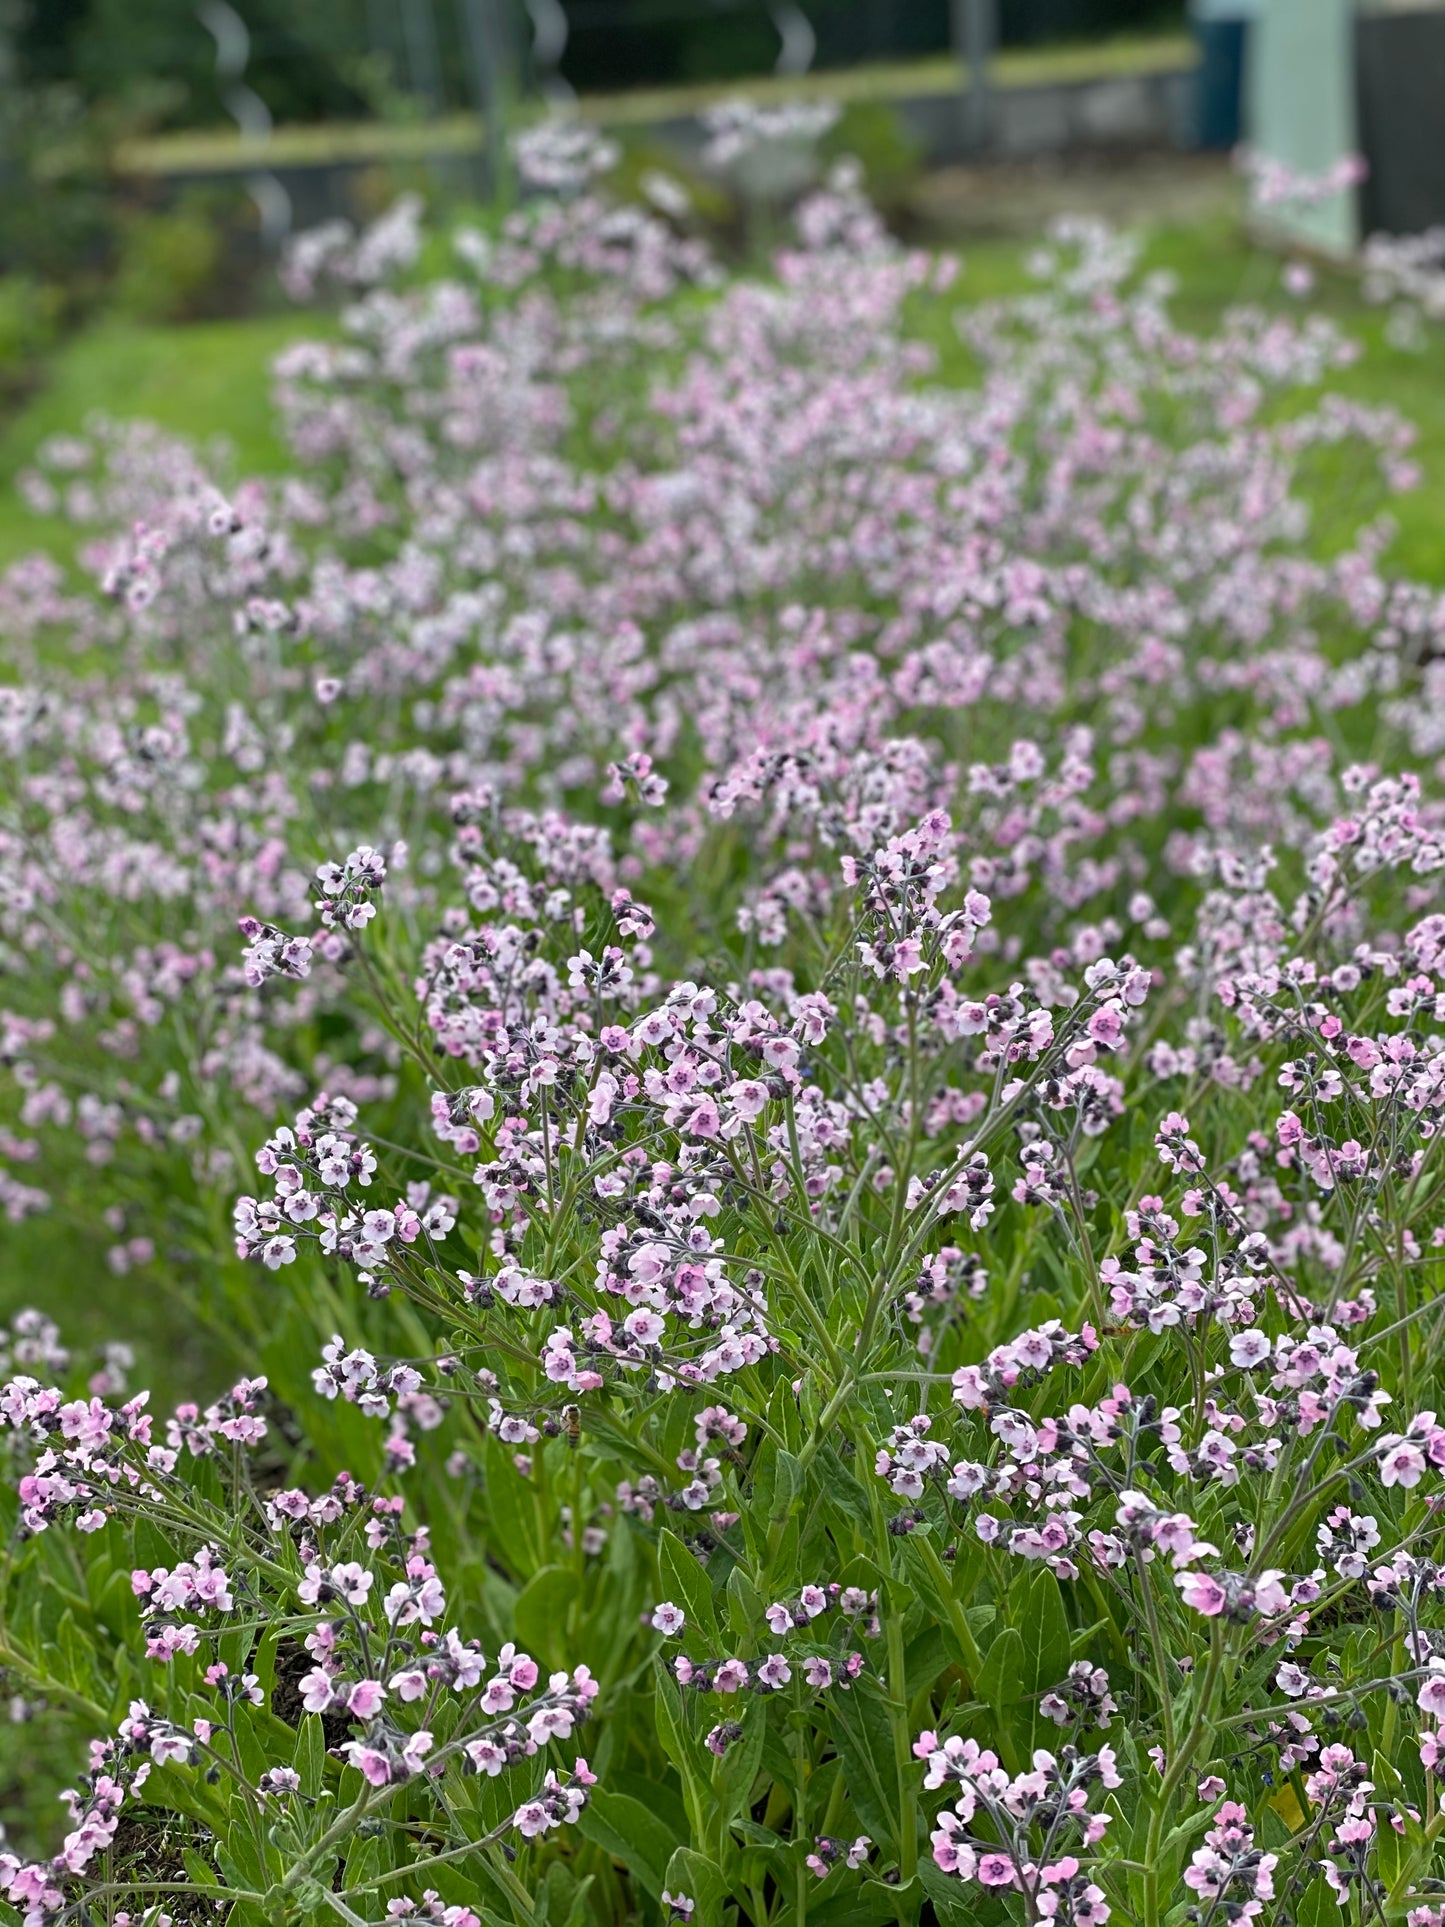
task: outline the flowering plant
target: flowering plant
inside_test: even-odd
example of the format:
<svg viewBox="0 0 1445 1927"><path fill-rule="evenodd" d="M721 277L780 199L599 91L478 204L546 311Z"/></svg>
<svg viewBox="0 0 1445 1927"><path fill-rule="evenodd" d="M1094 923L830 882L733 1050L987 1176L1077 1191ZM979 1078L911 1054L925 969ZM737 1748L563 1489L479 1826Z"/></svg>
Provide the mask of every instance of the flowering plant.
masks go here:
<svg viewBox="0 0 1445 1927"><path fill-rule="evenodd" d="M1445 1093L1445 811L1417 761L1441 744L1440 596L1387 573L1378 521L1325 561L1307 543L1314 451L1347 450L1366 494L1410 485L1409 427L1338 392L1351 344L1329 321L1239 309L1210 336L1183 331L1129 243L1088 225L1061 229L1029 295L959 312L975 385L943 379L930 339L957 264L897 247L842 172L806 198L767 279L725 270L674 220L605 199L606 142L533 136L523 170L543 192L430 276L415 207L298 245L289 284L344 289L343 338L288 350L276 371L295 472L223 490L197 454L138 430L52 444L29 493L99 527L91 592L42 560L10 571L0 601L23 679L3 694L4 1211L16 1227L93 1225L127 1291L172 1282L231 1389L159 1416L118 1340L88 1372L42 1310L12 1320L0 1404L10 1474L0 1658L23 1709L91 1742L64 1838L5 1846L0 1891L28 1927L93 1918L597 1923L1176 1922L1441 1919L1439 1775L1445 1765L1445 1425L1438 1420Z"/></svg>

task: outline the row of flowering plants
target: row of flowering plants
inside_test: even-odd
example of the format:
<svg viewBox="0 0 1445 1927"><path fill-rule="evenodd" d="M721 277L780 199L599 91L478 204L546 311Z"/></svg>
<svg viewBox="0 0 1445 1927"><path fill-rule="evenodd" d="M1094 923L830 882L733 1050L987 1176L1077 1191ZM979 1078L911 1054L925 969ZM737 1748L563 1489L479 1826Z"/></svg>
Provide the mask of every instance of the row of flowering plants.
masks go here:
<svg viewBox="0 0 1445 1927"><path fill-rule="evenodd" d="M340 290L339 325L276 368L292 473L224 488L194 449L102 425L51 446L25 488L88 527L87 582L33 559L0 583L17 681L0 695L5 1097L0 1205L27 1248L96 1253L95 1327L68 1340L43 1307L11 1318L0 1407L7 1472L0 1661L17 1715L76 1750L60 1826L22 1814L0 1851L0 1897L26 1926L184 1921L853 1927L960 1922L1410 1923L1445 1919L1445 1472L1439 1271L1445 1240L1445 821L1429 762L1445 742L1441 596L1387 572L1384 498L1413 482L1408 425L1332 386L1352 346L1324 316L1243 307L1191 335L1128 241L1085 225L1059 232L1022 297L961 308L956 262L898 248L841 172L807 198L766 276L712 261L673 182L644 210L607 199L603 145L573 129L523 146L538 193L504 221L429 246L407 204L368 232L307 236L287 264L294 293ZM164 1396L133 1391L133 1308L163 1298L175 1322ZM1341 472L1367 517L1327 561L1307 538ZM727 154L798 132L733 116Z"/></svg>

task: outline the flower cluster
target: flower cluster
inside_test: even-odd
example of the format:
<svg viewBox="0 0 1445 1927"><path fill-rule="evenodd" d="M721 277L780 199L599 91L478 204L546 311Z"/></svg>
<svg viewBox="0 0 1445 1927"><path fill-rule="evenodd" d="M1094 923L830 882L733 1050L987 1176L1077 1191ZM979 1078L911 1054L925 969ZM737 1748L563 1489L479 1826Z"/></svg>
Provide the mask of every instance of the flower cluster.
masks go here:
<svg viewBox="0 0 1445 1927"><path fill-rule="evenodd" d="M85 1276L86 1329L68 1346L48 1315L12 1314L0 1341L0 1439L14 1535L0 1580L0 1664L30 1733L94 1741L58 1856L24 1808L0 1886L33 1927L179 1911L357 1922L914 1920L998 1908L1031 1922L1313 1920L1326 1910L1436 1927L1445 1736L1445 1403L1439 1305L1445 1250L1445 601L1394 566L1387 502L1419 478L1409 423L1352 389L1355 346L1303 288L1189 330L1138 244L1089 222L1063 224L1027 263L1027 290L971 303L957 264L891 237L844 165L813 186L828 111L779 104L715 115L706 156L745 204L733 241L778 245L745 267L708 247L705 205L653 174L633 202L606 187L617 144L574 119L522 135L519 206L434 240L416 203L296 241L282 270L293 293L339 292L336 325L275 365L287 473L249 482L157 431L96 425L42 449L24 491L88 532L75 568L33 557L0 575L10 686L0 692L0 1212L19 1275ZM1255 169L1263 202L1308 204L1346 187ZM1424 303L1425 256L1374 253L1374 279Z"/></svg>
<svg viewBox="0 0 1445 1927"><path fill-rule="evenodd" d="M1029 1771L1011 1776L991 1750L980 1749L974 1740L946 1739L929 1730L915 1740L913 1752L926 1763L925 1788L957 1790L955 1805L942 1811L931 1840L935 1865L961 1881L1021 1892L1037 1916L1079 1923L1081 1927L1101 1927L1113 1911L1078 1854L1090 1852L1104 1839L1112 1814L1090 1806L1091 1789L1106 1791L1122 1785L1113 1750L1106 1745L1093 1755L1066 1748L1057 1756L1041 1748L1035 1751Z"/></svg>
<svg viewBox="0 0 1445 1927"><path fill-rule="evenodd" d="M245 1462L265 1447L267 1427L254 1413L265 1382L247 1382L203 1416L182 1407L167 1428L168 1445L155 1444L143 1398L115 1411L97 1398L79 1402L21 1376L0 1394L0 1411L36 1468L19 1480L27 1525L33 1532L68 1516L83 1533L100 1532L112 1519L159 1526L183 1542L208 1526L229 1545L224 1564L214 1539L203 1539L187 1557L130 1573L150 1659L165 1669L161 1694L188 1703L180 1667L193 1660L197 1684L215 1700L214 1710L179 1721L136 1699L115 1740L95 1741L84 1790L68 1795L74 1828L54 1861L0 1860L6 1896L37 1924L84 1905L84 1881L114 1840L125 1800L138 1797L153 1766L199 1767L249 1800L286 1800L300 1791L300 1776L284 1761L259 1767L267 1729L251 1725L251 1709L266 1709L293 1723L315 1715L331 1741L329 1753L363 1788L340 1830L309 1824L319 1784L305 1806L287 1805L301 1833L289 1845L314 1858L364 1824L393 1788L446 1775L517 1776L588 1720L600 1688L585 1665L549 1674L510 1641L489 1662L479 1643L447 1625L447 1600L424 1527L406 1531L401 1499L375 1495L345 1473L319 1498L290 1486L256 1493ZM533 1840L577 1820L596 1778L579 1758L563 1774L551 1767L501 1827ZM236 1674L224 1657L231 1625L242 1618L256 1628L274 1628L267 1686L253 1669ZM233 1448L237 1494L198 1478L201 1462L223 1442ZM293 1891L283 1856L270 1869L278 1896Z"/></svg>

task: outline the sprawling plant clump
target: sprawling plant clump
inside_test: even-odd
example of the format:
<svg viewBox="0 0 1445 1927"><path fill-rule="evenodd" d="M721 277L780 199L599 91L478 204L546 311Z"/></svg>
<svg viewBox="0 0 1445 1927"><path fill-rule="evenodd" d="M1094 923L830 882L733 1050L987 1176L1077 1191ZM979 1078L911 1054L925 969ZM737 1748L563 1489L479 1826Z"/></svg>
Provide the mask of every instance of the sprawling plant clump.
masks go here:
<svg viewBox="0 0 1445 1927"><path fill-rule="evenodd" d="M293 291L344 288L343 327L277 366L294 473L223 489L195 452L134 428L53 443L27 489L94 528L92 589L36 559L0 584L15 682L3 702L4 1212L104 1225L116 1343L87 1366L39 1311L12 1321L0 1411L12 1474L0 1665L31 1718L94 1733L63 1835L0 1851L0 1889L26 1923L211 1920L862 1927L885 1922L1442 1922L1445 1745L1445 1168L1445 809L1420 761L1445 748L1445 600L1385 572L1383 518L1322 560L1309 515L1332 474L1373 509L1412 480L1407 426L1330 392L1351 346L1327 320L1238 309L1210 336L1183 332L1130 242L1082 224L1057 235L1027 296L958 310L973 378L946 382L936 350L957 264L897 248L842 174L807 199L768 279L723 272L661 183L654 214L607 201L577 136L533 144L549 192L439 261L406 205L369 233L310 237L288 264ZM128 1386L127 1304L164 1283L235 1371L165 1417Z"/></svg>

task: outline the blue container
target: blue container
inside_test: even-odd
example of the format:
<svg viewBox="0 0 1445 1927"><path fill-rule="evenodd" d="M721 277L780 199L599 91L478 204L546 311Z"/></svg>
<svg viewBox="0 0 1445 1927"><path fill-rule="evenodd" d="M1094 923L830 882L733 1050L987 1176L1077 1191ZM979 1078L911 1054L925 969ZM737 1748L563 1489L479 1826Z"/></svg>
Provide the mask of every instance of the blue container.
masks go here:
<svg viewBox="0 0 1445 1927"><path fill-rule="evenodd" d="M1196 78L1195 135L1198 146L1207 149L1231 149L1239 143L1243 129L1242 101L1245 53L1248 23L1244 17L1196 19L1194 29L1201 53Z"/></svg>

